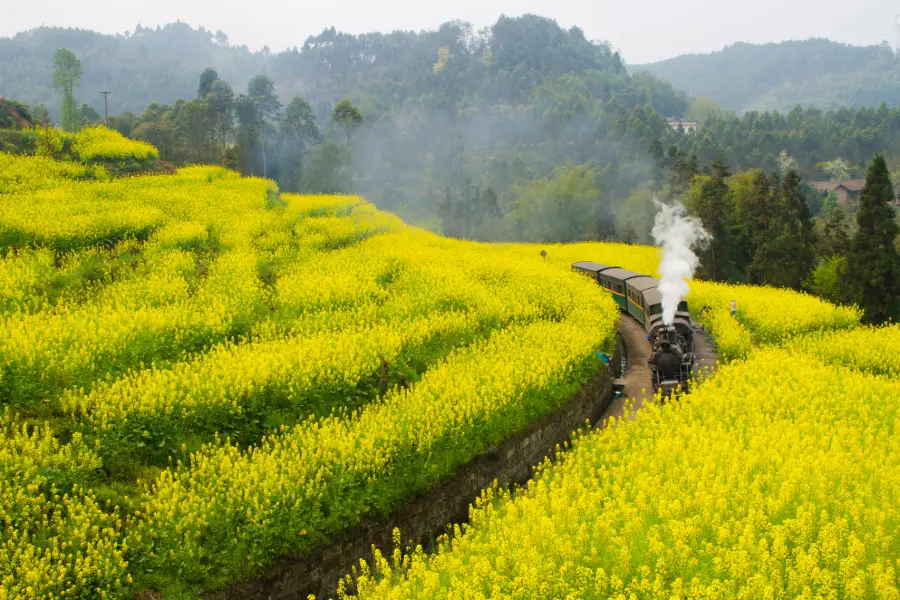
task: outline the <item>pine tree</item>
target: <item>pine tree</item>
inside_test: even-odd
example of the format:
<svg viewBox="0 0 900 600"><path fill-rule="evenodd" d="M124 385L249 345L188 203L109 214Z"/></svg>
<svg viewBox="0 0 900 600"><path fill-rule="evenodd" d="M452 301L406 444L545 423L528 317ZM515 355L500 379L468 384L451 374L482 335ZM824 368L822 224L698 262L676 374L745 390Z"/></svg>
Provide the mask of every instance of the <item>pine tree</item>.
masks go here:
<svg viewBox="0 0 900 600"><path fill-rule="evenodd" d="M900 318L900 258L895 245L898 229L893 208L894 192L887 165L882 153L878 153L869 166L865 186L860 196L860 207L857 215L858 229L853 238L848 256L848 280L857 303L864 311L864 320L869 323L880 323Z"/></svg>
<svg viewBox="0 0 900 600"><path fill-rule="evenodd" d="M771 261L772 244L771 221L773 213L774 201L769 179L761 170L753 181L753 193L746 203L745 210L746 227L749 231L749 236L752 248L752 257L747 269L751 281L758 284L764 284L768 282L768 273ZM773 178L773 185L778 186L777 178Z"/></svg>
<svg viewBox="0 0 900 600"><path fill-rule="evenodd" d="M716 161L712 166L713 174L703 182L693 210L702 223L707 232L711 234L713 240L699 255L703 277L715 281L728 281L733 265L731 258L731 231L733 227L733 204L727 180L730 174L726 164Z"/></svg>
<svg viewBox="0 0 900 600"><path fill-rule="evenodd" d="M845 214L842 208L838 205L833 208L823 222L822 227L822 235L819 241L819 252L822 257L827 258L834 256L844 256L849 252L850 246L850 235Z"/></svg>
<svg viewBox="0 0 900 600"><path fill-rule="evenodd" d="M801 188L801 179L794 169L787 172L778 194L778 202L775 208L770 227L773 233L771 245L771 259L766 282L778 286L799 289L813 268L815 259L811 212Z"/></svg>

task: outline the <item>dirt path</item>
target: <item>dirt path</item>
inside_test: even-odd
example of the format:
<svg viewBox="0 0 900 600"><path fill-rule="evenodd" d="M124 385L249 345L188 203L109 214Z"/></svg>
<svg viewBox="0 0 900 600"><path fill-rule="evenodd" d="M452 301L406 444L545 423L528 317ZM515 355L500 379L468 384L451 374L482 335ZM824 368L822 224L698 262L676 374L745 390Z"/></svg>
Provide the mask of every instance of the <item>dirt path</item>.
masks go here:
<svg viewBox="0 0 900 600"><path fill-rule="evenodd" d="M634 319L626 315L621 315L616 328L624 340L628 361L623 394L613 400L604 416L596 423L595 428L605 428L611 418L624 418L626 411L626 405L633 403L635 410L639 409L647 402L653 402L653 397L650 370L647 362L650 356L651 347L647 339L647 334L643 326ZM718 366L718 358L714 346L702 326L698 325L695 331L695 353L696 357L695 376L700 379L710 376ZM631 413L628 418L633 419L635 414Z"/></svg>

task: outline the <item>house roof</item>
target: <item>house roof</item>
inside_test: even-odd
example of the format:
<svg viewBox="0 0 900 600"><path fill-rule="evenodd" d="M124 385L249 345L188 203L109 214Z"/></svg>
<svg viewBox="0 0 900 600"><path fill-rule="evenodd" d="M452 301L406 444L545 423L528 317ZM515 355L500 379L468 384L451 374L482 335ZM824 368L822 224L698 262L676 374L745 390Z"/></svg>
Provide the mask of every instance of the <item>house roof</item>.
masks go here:
<svg viewBox="0 0 900 600"><path fill-rule="evenodd" d="M843 187L849 191L858 192L862 190L865 185L865 180L830 180L826 181L813 181L809 182L810 186L821 192L826 192L831 191L839 187Z"/></svg>

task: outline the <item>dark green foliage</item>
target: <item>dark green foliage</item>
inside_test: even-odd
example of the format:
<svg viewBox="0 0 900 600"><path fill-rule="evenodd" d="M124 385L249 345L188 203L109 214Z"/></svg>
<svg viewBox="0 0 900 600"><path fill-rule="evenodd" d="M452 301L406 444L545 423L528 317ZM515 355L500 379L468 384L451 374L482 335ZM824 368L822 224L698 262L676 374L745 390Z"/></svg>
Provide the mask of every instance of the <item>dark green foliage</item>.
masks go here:
<svg viewBox="0 0 900 600"><path fill-rule="evenodd" d="M33 116L27 105L16 101L0 97L0 129L20 130L29 128L34 126L37 121Z"/></svg>
<svg viewBox="0 0 900 600"><path fill-rule="evenodd" d="M279 183L282 188L288 191L303 191L308 183L307 174L311 152L322 139L313 108L307 100L297 96L286 106L280 125L278 137L278 163Z"/></svg>
<svg viewBox="0 0 900 600"><path fill-rule="evenodd" d="M12 154L30 154L35 153L37 137L34 132L26 131L19 131L11 129L0 129L0 152L4 152Z"/></svg>
<svg viewBox="0 0 900 600"><path fill-rule="evenodd" d="M820 168L821 163L840 157L851 165L850 178L860 178L863 172L853 165L865 165L878 150L892 155L900 153L900 106L881 105L877 108L843 108L827 111L811 108L794 107L790 112L748 112L739 117L730 113L715 113L708 118L704 125L696 134L684 137L675 143L686 152L696 154L702 164L724 158L732 168L743 170L761 168L769 172L778 168L778 156L784 150L792 157L801 176L811 180L831 179L831 175L824 173Z"/></svg>
<svg viewBox="0 0 900 600"><path fill-rule="evenodd" d="M818 237L818 243L817 250L820 256L826 257L837 256L844 256L850 251L850 233L846 215L840 206L835 206L824 218L821 225L822 229L821 233Z"/></svg>
<svg viewBox="0 0 900 600"><path fill-rule="evenodd" d="M79 110L78 115L79 126L81 128L102 123L103 119L99 113L93 108L84 103Z"/></svg>
<svg viewBox="0 0 900 600"><path fill-rule="evenodd" d="M712 237L710 243L703 249L699 251L701 277L714 281L727 281L734 270L732 259L732 237L733 199L727 181L730 174L726 165L717 161L712 168L712 175L699 176L695 180L688 202L689 208L702 222L705 229Z"/></svg>
<svg viewBox="0 0 900 600"><path fill-rule="evenodd" d="M815 260L811 216L807 201L800 187L801 180L795 171L789 171L777 192L777 201L770 216L770 259L764 283L782 287L799 289L811 270Z"/></svg>
<svg viewBox="0 0 900 600"><path fill-rule="evenodd" d="M895 242L900 229L895 220L895 212L892 206L895 198L894 190L884 157L879 153L870 164L865 185L860 198L860 207L857 217L858 229L853 238L847 259L848 267L847 280L852 289L855 300L864 311L864 321L871 323L882 323L886 321L900 319L900 259Z"/></svg>
<svg viewBox="0 0 900 600"><path fill-rule="evenodd" d="M197 92L197 98L205 98L212 90L213 83L219 79L218 73L215 69L207 67L201 74Z"/></svg>

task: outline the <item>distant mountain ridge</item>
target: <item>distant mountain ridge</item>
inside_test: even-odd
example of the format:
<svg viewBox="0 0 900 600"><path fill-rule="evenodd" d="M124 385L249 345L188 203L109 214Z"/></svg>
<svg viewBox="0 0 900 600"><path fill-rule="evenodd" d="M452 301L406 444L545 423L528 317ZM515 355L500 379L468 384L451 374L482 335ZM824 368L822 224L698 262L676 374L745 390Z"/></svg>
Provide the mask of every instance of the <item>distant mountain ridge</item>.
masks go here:
<svg viewBox="0 0 900 600"><path fill-rule="evenodd" d="M854 46L820 38L813 39L762 44L736 43L710 54L689 54L654 63L629 66L631 73L647 72L668 82L692 96L712 98L725 108L740 112L748 110L787 110L798 104L826 109L844 106L859 107L900 104L900 67L888 42L872 46Z"/></svg>
<svg viewBox="0 0 900 600"><path fill-rule="evenodd" d="M78 101L86 103L100 112L104 108L100 90L111 90L109 101L110 114L117 114L126 111L141 113L149 101L171 102L180 97L191 97L195 94L199 75L206 67L214 65L224 79L243 85L253 75L262 71L267 59L266 54L250 52L245 46L227 46L227 36L200 28L195 29L184 23L172 23L163 27L151 28L136 27L134 33L110 35L79 29L44 27L18 34L10 38L0 38L0 95L19 100L31 105L44 104L55 114L58 104L58 95L52 86L53 69L52 58L56 48L71 49L81 61L83 73L80 87L76 94Z"/></svg>
<svg viewBox="0 0 900 600"><path fill-rule="evenodd" d="M151 102L166 104L196 95L199 74L210 66L237 91L242 91L250 78L263 72L271 77L284 101L298 93L314 104L326 104L349 95L366 96L385 106L397 107L441 87L461 106L499 95L512 104L527 104L536 87L562 76L589 77L604 89L592 93L600 101L615 97L626 108L651 100L661 113L670 113L684 105L684 95L645 74L632 79L625 71L619 55L606 46L589 42L578 28L563 29L550 19L529 15L514 19L501 17L495 25L477 32L467 23L452 20L431 31L399 31L351 35L329 28L282 52L251 51L245 46L231 46L225 34L177 22L154 28L137 27L133 33L110 35L79 29L42 27L0 40L0 95L32 105L44 104L54 116L60 100L52 85L52 58L56 48L68 48L80 59L84 73L75 99L103 112L102 90L109 90L110 115L129 111L140 115ZM484 46L486 56L474 56Z"/></svg>

